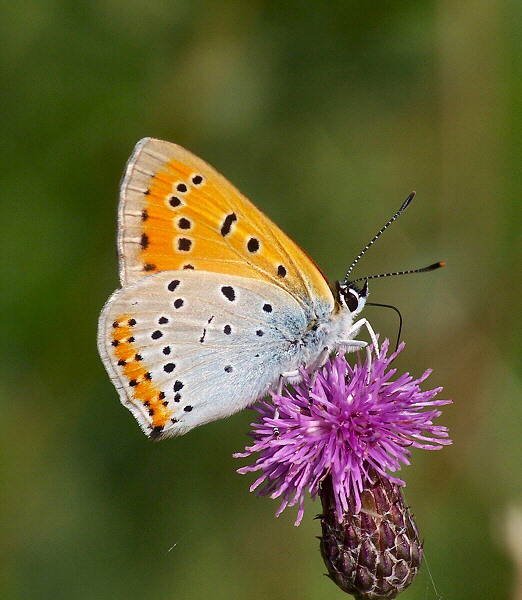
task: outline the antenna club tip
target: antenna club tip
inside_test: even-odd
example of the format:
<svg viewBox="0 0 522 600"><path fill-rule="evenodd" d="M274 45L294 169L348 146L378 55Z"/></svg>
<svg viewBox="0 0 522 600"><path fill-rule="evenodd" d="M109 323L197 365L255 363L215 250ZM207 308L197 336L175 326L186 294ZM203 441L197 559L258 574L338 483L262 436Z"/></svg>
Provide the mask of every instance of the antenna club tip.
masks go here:
<svg viewBox="0 0 522 600"><path fill-rule="evenodd" d="M424 270L426 271L430 271L438 269L442 267L446 266L446 262L442 261L439 261L429 266Z"/></svg>
<svg viewBox="0 0 522 600"><path fill-rule="evenodd" d="M409 195L404 202L399 212L403 212L409 205L413 200L415 197L416 193L414 190L413 192L409 194Z"/></svg>

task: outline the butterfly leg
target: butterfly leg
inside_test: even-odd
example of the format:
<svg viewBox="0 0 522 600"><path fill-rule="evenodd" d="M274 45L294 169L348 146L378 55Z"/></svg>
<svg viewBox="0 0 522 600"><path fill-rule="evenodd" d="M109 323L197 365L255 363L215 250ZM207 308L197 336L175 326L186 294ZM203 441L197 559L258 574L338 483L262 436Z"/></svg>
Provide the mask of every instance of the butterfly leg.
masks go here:
<svg viewBox="0 0 522 600"><path fill-rule="evenodd" d="M348 335L356 337L363 326L366 328L370 336L373 348L377 357L380 358L380 353L376 334L367 319L363 318L353 324ZM368 370L368 382L369 384L372 362L370 346L367 342L351 339L344 342L342 341L338 342L338 345L346 349L346 351L354 351L362 348L366 348Z"/></svg>
<svg viewBox="0 0 522 600"><path fill-rule="evenodd" d="M360 340L349 340L344 342L342 341L338 342L337 347L341 349L345 352L352 352L360 350L364 348L366 349L367 361L368 368L367 369L368 375L367 379L369 384L371 368L372 360L371 355L370 346L367 342Z"/></svg>
<svg viewBox="0 0 522 600"><path fill-rule="evenodd" d="M301 374L298 369L294 369L294 370L281 373L279 378L279 382L277 392L279 396L282 392L283 386L287 383L297 383L301 378Z"/></svg>
<svg viewBox="0 0 522 600"><path fill-rule="evenodd" d="M319 369L325 364L330 353L332 349L328 346L325 346L314 363L313 369L311 370L310 377L310 381L308 386L308 390L311 391L313 388L318 375ZM282 374L281 378L285 377L284 378L288 380L293 380L294 383L297 382L297 377L301 380L300 373L297 369L293 371L287 372ZM310 399L310 405L312 402Z"/></svg>
<svg viewBox="0 0 522 600"><path fill-rule="evenodd" d="M295 370L284 372L279 376L278 386L276 391L277 395L281 395L285 384L292 381L295 382L299 380L301 376L300 370L296 369ZM278 438L280 434L276 425L273 428L273 435ZM280 416L276 406L274 413L274 419L276 419Z"/></svg>
<svg viewBox="0 0 522 600"><path fill-rule="evenodd" d="M310 380L308 388L308 391L311 392L315 384L318 374L319 370L326 362L329 355L332 350L329 346L325 346L321 352L315 364L316 365L310 375ZM310 400L310 404L312 404L312 400Z"/></svg>
<svg viewBox="0 0 522 600"><path fill-rule="evenodd" d="M353 337L357 336L363 326L366 328L370 336L373 348L378 359L380 358L380 354L377 337L372 327L366 318L362 318L353 324L349 331L349 335ZM366 342L362 342L358 340L351 339L347 341L338 344L355 350L359 348L368 346Z"/></svg>
<svg viewBox="0 0 522 600"><path fill-rule="evenodd" d="M370 346L367 342L360 340L347 340L345 341L341 340L336 343L336 348L344 352L353 352L358 351L364 348L366 350L368 365L371 366L371 357Z"/></svg>

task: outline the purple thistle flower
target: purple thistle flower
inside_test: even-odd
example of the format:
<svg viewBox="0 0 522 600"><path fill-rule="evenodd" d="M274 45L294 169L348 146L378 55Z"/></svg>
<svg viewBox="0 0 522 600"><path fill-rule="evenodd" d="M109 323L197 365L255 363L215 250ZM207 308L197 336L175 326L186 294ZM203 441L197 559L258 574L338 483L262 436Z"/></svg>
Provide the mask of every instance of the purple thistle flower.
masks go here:
<svg viewBox="0 0 522 600"><path fill-rule="evenodd" d="M361 510L361 494L369 480L369 471L373 469L393 483L404 486L403 481L391 475L409 461L411 447L435 450L451 443L446 427L434 425L432 421L442 414L438 408L451 400L433 400L442 388L422 392L419 385L431 374L430 369L417 379L406 373L391 381L397 370L388 368L405 344L387 358L389 341L385 340L380 350L380 358L373 351L369 377L367 362L350 366L343 353L333 357L319 370L313 384L310 374L302 370L302 381L281 394L271 393L273 403L264 400L255 407L260 416L251 434L255 443L234 457L248 457L254 453L260 453L253 465L239 468L238 473L263 472L250 488L261 496L283 497L276 517L288 506L300 504L295 525L301 522L304 512L304 500L306 489L316 498L323 480L331 474L337 519L340 523L349 507L349 499L355 502L356 513Z"/></svg>

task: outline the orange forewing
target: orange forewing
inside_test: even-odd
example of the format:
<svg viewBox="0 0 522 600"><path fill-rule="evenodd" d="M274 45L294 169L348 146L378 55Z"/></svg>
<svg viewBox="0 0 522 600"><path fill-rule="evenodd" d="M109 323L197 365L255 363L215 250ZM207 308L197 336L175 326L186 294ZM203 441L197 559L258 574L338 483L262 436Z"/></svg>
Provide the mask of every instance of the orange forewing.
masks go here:
<svg viewBox="0 0 522 600"><path fill-rule="evenodd" d="M138 143L128 164L121 191L119 248L120 256L120 276L123 286L156 271L192 268L196 270L218 272L265 280L280 286L305 304L316 298L333 304L333 298L326 278L303 250L258 209L225 178L209 165L178 145L158 140L146 138Z"/></svg>

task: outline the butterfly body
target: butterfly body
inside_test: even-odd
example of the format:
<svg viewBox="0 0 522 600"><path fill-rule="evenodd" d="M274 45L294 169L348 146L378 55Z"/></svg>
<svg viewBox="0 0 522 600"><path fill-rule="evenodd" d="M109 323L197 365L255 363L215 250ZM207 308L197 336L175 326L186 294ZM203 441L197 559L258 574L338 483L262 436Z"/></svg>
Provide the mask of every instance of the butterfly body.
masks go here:
<svg viewBox="0 0 522 600"><path fill-rule="evenodd" d="M98 343L101 357L124 405L130 409L147 435L157 437L182 434L196 426L236 413L281 384L281 377L296 375L301 367L318 368L330 350L340 347L359 347L365 343L353 340L362 322L353 323L367 295L339 286L332 291L325 277L306 254L244 196L211 167L178 145L147 138L138 143L128 164L121 191L118 242L122 288L112 295L100 315Z"/></svg>

